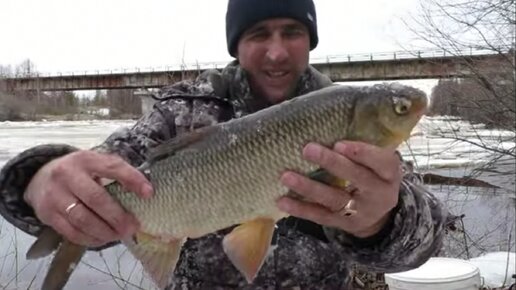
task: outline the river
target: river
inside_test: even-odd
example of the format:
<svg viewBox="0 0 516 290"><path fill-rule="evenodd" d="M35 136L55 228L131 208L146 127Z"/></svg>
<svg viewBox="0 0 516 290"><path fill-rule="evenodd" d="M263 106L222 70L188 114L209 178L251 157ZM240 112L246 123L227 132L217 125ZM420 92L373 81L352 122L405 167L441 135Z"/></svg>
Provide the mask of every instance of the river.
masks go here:
<svg viewBox="0 0 516 290"><path fill-rule="evenodd" d="M465 214L464 223L465 233L455 232L449 234L446 240L445 253L450 256L464 257L468 254L473 257L488 251L514 251L515 227L514 221L515 211L514 159L503 159L495 163L486 170L482 171L478 177L502 188L493 190L452 186L430 186L431 190L439 197L454 214ZM469 175L473 169L486 163L493 156L487 150L470 143L482 142L484 147L495 147L502 150L514 147L514 133L495 130L488 130L479 125L473 125L460 120L444 117L425 117L414 131L408 142L399 148L405 158L412 160L420 171L453 176ZM127 120L110 121L9 122L0 122L0 168L11 158L20 152L34 145L50 143L66 143L82 148L89 148L99 143L118 127L132 125L135 121ZM142 274L142 269L122 245L98 253L89 251L73 275L68 285L68 289L145 289L151 288L151 284ZM50 257L34 261L28 261L23 257L34 238L18 230L0 218L0 289L31 289L40 283L50 261ZM458 136L466 141L456 141ZM512 175L506 175L502 172L512 172ZM463 240L467 241L467 250Z"/></svg>

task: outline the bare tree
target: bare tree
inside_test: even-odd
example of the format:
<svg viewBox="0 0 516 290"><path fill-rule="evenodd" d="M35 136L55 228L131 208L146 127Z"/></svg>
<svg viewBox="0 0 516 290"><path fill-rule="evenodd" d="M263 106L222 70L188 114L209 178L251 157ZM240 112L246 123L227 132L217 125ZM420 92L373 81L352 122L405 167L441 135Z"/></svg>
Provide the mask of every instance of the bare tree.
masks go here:
<svg viewBox="0 0 516 290"><path fill-rule="evenodd" d="M106 92L101 90L96 90L92 102L93 105L101 107L105 107L108 106L108 101Z"/></svg>
<svg viewBox="0 0 516 290"><path fill-rule="evenodd" d="M515 35L516 15L515 0L420 0L419 14L404 21L419 41L443 51L446 55L455 56L457 63L467 71L462 77L451 80L441 80L433 92L431 113L438 115L455 115L472 122L483 123L489 128L498 128L516 133L515 71L516 67L515 56ZM474 141L464 138L457 134L453 138L472 143L494 153L516 158L515 147L500 149L499 144L482 140ZM471 54L476 51L495 56L484 60L480 57ZM499 142L512 141L505 138ZM510 137L514 141L514 134Z"/></svg>
<svg viewBox="0 0 516 290"><path fill-rule="evenodd" d="M13 70L11 66L12 65L0 65L0 78L5 78L12 77L14 75Z"/></svg>
<svg viewBox="0 0 516 290"><path fill-rule="evenodd" d="M130 89L117 89L113 90L107 90L107 98L110 110L110 115L112 118L123 117L132 117L136 116L141 115L141 97L134 95L134 90Z"/></svg>
<svg viewBox="0 0 516 290"><path fill-rule="evenodd" d="M32 77L37 75L36 65L30 59L26 59L16 66L15 71L15 75L21 77Z"/></svg>
<svg viewBox="0 0 516 290"><path fill-rule="evenodd" d="M419 14L403 21L415 36L417 45L438 49L446 55L455 57L458 66L464 69L465 74L453 79L441 79L432 92L431 114L455 116L472 123L471 131L464 132L464 128L454 126L452 120L447 128L433 128L433 135L452 140L454 144L465 142L490 153L485 162L472 166L463 178L482 178L488 176L497 180L508 180L507 185L512 182L516 173L514 163L516 156L516 104L515 97L516 63L515 59L516 15L515 0L420 0ZM461 248L469 255L468 246L475 246L479 252L485 251L483 239L493 233L487 232L481 237L468 236L469 232L464 232L464 238L460 235ZM497 238L496 243L503 246L504 251L514 246L514 225L509 217L505 223L508 238ZM514 196L514 188L505 188L510 195ZM453 253L458 257L465 253ZM484 59L482 55L491 55Z"/></svg>
<svg viewBox="0 0 516 290"><path fill-rule="evenodd" d="M504 55L510 50L515 48L515 0L420 0L420 14L413 17L405 22L420 40L451 54L463 56L466 49L485 50ZM514 65L514 58L507 57L508 63Z"/></svg>
<svg viewBox="0 0 516 290"><path fill-rule="evenodd" d="M14 92L6 92L0 91L0 121L17 121L21 120L34 119L36 114L37 106L34 106L33 100L35 99L34 94L27 92L22 94L18 94Z"/></svg>

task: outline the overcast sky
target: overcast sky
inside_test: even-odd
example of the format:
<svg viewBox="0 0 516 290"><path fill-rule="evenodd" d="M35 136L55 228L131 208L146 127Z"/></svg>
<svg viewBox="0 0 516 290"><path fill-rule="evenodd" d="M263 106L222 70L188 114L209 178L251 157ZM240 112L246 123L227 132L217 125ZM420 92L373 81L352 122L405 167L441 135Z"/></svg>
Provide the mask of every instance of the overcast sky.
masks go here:
<svg viewBox="0 0 516 290"><path fill-rule="evenodd" d="M156 67L177 64L183 59L188 63L232 60L226 51L225 32L225 13L227 0L156 0L138 1L124 0L0 0L0 65L15 65L29 57L40 72L67 72L74 71ZM318 46L312 53L312 57L402 50L400 44L409 45L413 36L399 19L417 13L418 0L315 0L317 11L320 41Z"/></svg>

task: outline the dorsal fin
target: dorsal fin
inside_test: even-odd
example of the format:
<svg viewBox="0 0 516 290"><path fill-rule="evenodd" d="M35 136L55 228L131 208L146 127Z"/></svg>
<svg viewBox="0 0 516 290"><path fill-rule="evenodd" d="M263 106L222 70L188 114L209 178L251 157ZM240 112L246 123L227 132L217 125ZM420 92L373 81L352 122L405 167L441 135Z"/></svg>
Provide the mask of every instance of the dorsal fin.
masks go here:
<svg viewBox="0 0 516 290"><path fill-rule="evenodd" d="M152 149L149 154L146 163L151 164L158 161L166 158L173 155L179 151L205 138L211 134L216 131L217 126L206 126L194 130L190 132L185 133L166 141Z"/></svg>

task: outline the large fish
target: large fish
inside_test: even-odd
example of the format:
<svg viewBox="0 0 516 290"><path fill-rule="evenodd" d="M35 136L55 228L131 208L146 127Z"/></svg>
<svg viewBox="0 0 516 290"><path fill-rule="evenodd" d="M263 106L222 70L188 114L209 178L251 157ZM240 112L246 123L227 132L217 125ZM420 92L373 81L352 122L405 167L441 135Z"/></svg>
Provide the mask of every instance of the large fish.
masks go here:
<svg viewBox="0 0 516 290"><path fill-rule="evenodd" d="M158 287L166 287L173 272L182 246L186 238L196 238L238 224L223 240L223 250L235 266L249 282L253 281L266 257L274 230L275 223L287 215L277 209L276 200L289 192L279 181L280 176L286 169L309 175L320 171L318 167L302 158L302 149L309 142L313 141L330 147L339 140L356 140L379 146L395 148L408 137L426 109L427 103L426 95L420 90L398 84L382 84L360 87L335 85L281 103L252 114L212 126L201 128L187 134L179 136L157 147L139 169L146 174L153 185L155 193L151 199L139 199L136 194L127 191L115 182L105 186L108 192L139 220L141 227L133 239L122 241L139 261ZM62 288L84 252L84 247L63 241L49 269L43 285L44 290ZM55 232L46 230L29 251L28 258L36 258L51 253L61 241L55 238Z"/></svg>

